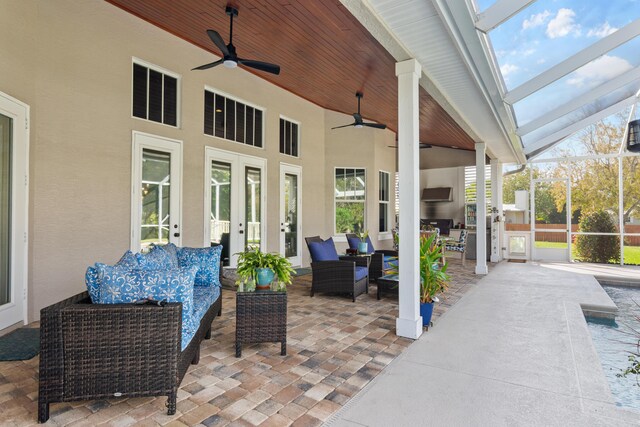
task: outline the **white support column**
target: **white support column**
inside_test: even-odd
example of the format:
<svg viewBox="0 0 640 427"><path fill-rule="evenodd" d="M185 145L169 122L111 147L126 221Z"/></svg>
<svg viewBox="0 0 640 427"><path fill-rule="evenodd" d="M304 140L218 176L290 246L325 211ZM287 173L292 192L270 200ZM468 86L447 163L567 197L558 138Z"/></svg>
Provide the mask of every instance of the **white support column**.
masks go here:
<svg viewBox="0 0 640 427"><path fill-rule="evenodd" d="M491 236L491 262L498 262L502 260L502 240L504 233L504 222L502 202L503 198L503 187L502 164L498 159L491 159L491 185L492 209ZM495 221L497 217L500 221Z"/></svg>
<svg viewBox="0 0 640 427"><path fill-rule="evenodd" d="M421 73L421 67L415 59L410 59L396 64L396 75L398 79L398 151L399 191L399 251L401 255L399 259L399 313L396 322L396 332L399 336L416 339L422 334L422 320L419 310L419 220L420 216L419 203L420 182L419 174L419 80Z"/></svg>
<svg viewBox="0 0 640 427"><path fill-rule="evenodd" d="M475 144L476 162L476 224L476 264L475 273L481 275L488 274L488 269L486 261L486 216L487 208L486 204L485 169L485 152L486 148L485 143L479 142Z"/></svg>

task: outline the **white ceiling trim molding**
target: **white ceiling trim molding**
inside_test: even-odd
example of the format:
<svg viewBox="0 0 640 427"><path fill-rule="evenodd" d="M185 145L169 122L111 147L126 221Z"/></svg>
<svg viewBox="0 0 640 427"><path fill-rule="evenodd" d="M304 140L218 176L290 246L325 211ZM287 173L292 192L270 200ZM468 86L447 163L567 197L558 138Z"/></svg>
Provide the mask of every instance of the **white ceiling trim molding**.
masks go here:
<svg viewBox="0 0 640 427"><path fill-rule="evenodd" d="M563 77L604 54L640 35L640 19L637 19L615 32L599 40L588 47L568 58L549 69L508 92L505 94L505 102L513 104L521 100Z"/></svg>
<svg viewBox="0 0 640 427"><path fill-rule="evenodd" d="M486 33L508 20L513 16L537 0L498 0L485 11L477 15L478 20L474 26L481 32Z"/></svg>
<svg viewBox="0 0 640 427"><path fill-rule="evenodd" d="M618 89L640 78L640 67L635 68L626 72L613 79L608 81L560 106L547 112L541 116L519 127L516 132L519 136L523 136L534 131L551 122L594 101L600 97Z"/></svg>
<svg viewBox="0 0 640 427"><path fill-rule="evenodd" d="M607 117L620 111L636 102L637 98L635 94L609 107L599 111L586 118L572 124L525 147L525 153L530 159L539 155L561 142L575 133Z"/></svg>

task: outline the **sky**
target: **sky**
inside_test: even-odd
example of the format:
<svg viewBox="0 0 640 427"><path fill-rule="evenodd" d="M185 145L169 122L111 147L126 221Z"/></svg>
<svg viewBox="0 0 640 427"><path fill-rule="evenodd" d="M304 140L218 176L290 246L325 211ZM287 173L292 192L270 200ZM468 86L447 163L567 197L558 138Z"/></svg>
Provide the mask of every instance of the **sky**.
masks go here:
<svg viewBox="0 0 640 427"><path fill-rule="evenodd" d="M538 0L488 34L507 89L511 90L604 37L614 32L640 17L640 0ZM514 105L517 121L521 125L615 77L640 65L640 38L636 38L618 47ZM600 105L608 106L636 92L640 87L640 80L628 87L611 94L605 99L600 99ZM476 0L479 10L483 11L493 4L496 0ZM565 117L563 122L572 121L573 117ZM552 133L554 126L550 126L547 133ZM556 122L555 129L562 124ZM588 115L584 110L581 117Z"/></svg>

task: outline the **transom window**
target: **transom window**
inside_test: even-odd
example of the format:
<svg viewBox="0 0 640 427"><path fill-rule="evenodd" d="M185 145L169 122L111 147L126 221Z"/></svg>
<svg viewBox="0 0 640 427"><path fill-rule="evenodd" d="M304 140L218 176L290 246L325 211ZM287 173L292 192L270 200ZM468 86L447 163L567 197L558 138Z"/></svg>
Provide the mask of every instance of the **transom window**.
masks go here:
<svg viewBox="0 0 640 427"><path fill-rule="evenodd" d="M176 127L178 126L178 104L179 76L162 69L159 67L149 64L134 58L133 68L132 116Z"/></svg>
<svg viewBox="0 0 640 427"><path fill-rule="evenodd" d="M299 157L299 125L296 123L281 117L280 120L280 153L290 155L295 157Z"/></svg>
<svg viewBox="0 0 640 427"><path fill-rule="evenodd" d="M389 232L389 212L390 190L390 173L383 171L379 171L379 232Z"/></svg>
<svg viewBox="0 0 640 427"><path fill-rule="evenodd" d="M335 200L335 234L360 232L366 229L365 217L366 195L366 173L364 168L335 168L335 186L334 190Z"/></svg>
<svg viewBox="0 0 640 427"><path fill-rule="evenodd" d="M257 147L263 147L263 110L254 106L249 105L225 95L209 90L205 90L204 95L204 133L216 137Z"/></svg>

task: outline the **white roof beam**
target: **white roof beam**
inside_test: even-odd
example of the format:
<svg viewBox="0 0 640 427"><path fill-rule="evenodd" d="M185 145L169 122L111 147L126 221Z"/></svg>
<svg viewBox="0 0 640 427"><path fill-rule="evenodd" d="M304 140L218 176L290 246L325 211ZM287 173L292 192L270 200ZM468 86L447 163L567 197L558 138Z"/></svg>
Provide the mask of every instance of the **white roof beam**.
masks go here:
<svg viewBox="0 0 640 427"><path fill-rule="evenodd" d="M541 89L597 58L607 53L622 44L640 35L640 19L637 19L615 32L603 38L551 68L524 83L505 94L505 102L513 104Z"/></svg>
<svg viewBox="0 0 640 427"><path fill-rule="evenodd" d="M545 151L568 137L594 123L622 110L636 101L636 96L635 94L609 107L599 111L588 117L564 128L533 143L525 146L525 154L529 155L539 150L543 149ZM541 154L542 151L534 154Z"/></svg>
<svg viewBox="0 0 640 427"><path fill-rule="evenodd" d="M486 33L509 19L526 7L537 0L499 0L479 15L475 26L479 31Z"/></svg>
<svg viewBox="0 0 640 427"><path fill-rule="evenodd" d="M585 105L589 104L602 96L606 95L636 80L640 79L640 67L637 67L627 72L622 74L617 77L606 82L582 95L577 97L566 103L519 127L515 132L520 136L525 135Z"/></svg>

